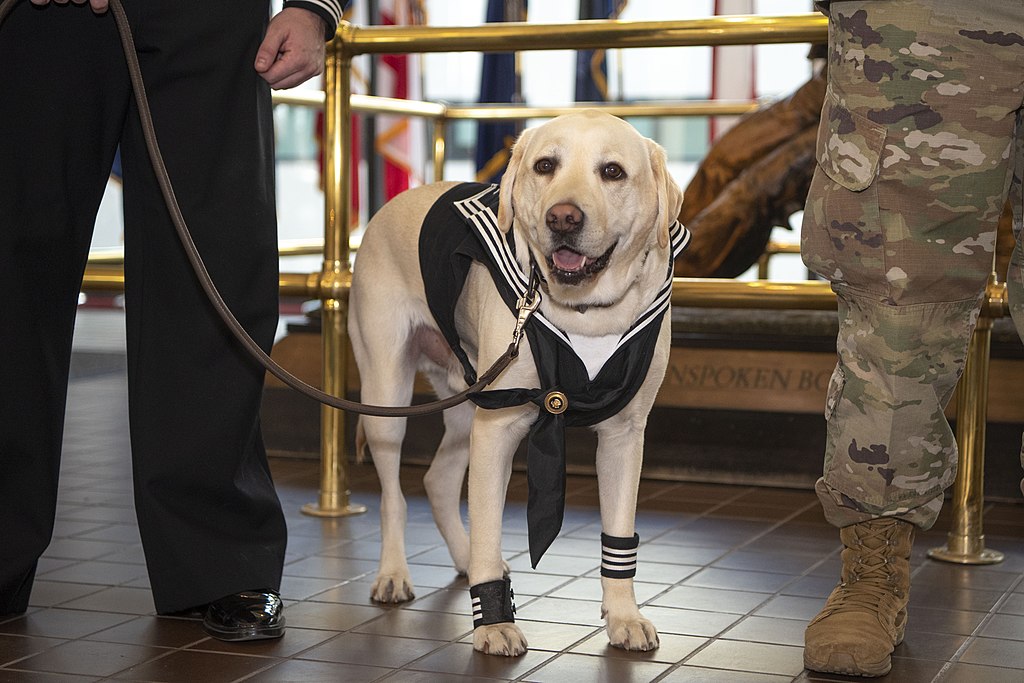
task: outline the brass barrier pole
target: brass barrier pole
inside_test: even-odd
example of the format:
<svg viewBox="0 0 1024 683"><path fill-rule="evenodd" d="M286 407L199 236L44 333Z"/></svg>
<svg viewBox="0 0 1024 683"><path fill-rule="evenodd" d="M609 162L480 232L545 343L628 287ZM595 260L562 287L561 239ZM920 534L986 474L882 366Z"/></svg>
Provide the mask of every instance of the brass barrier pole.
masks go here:
<svg viewBox="0 0 1024 683"><path fill-rule="evenodd" d="M760 280L767 280L769 272L769 262L770 256L768 253L764 253L758 258L757 265L757 278Z"/></svg>
<svg viewBox="0 0 1024 683"><path fill-rule="evenodd" d="M324 257L320 283L323 390L332 395L345 396L346 390L348 348L347 327L347 295L351 280L348 230L350 215L351 168L349 150L351 132L350 79L352 55L346 48L344 40L336 37L329 45L325 67L325 216ZM345 413L321 404L321 475L318 502L304 505L301 509L304 514L322 517L338 517L366 512L366 506L350 504L345 453Z"/></svg>
<svg viewBox="0 0 1024 683"><path fill-rule="evenodd" d="M350 45L354 54L422 53L445 52L510 52L530 50L702 46L824 42L827 35L828 18L816 12L790 15L733 15L681 20L651 21L620 21L592 20L561 24L540 24L525 22L502 22L472 26L353 26Z"/></svg>
<svg viewBox="0 0 1024 683"><path fill-rule="evenodd" d="M931 549L927 553L930 558L947 562L975 565L992 564L1004 561L1003 553L985 548L983 526L985 440L991 335L994 315L986 311L997 301L997 284L993 273L986 291L986 302L969 345L965 368L960 381L956 415L957 424L956 435L960 457L957 476L953 489L953 521L945 546Z"/></svg>
<svg viewBox="0 0 1024 683"><path fill-rule="evenodd" d="M436 117L433 122L432 143L434 176L433 179L435 183L444 180L444 172L446 149L446 145L445 136L447 128L445 117Z"/></svg>
<svg viewBox="0 0 1024 683"><path fill-rule="evenodd" d="M769 263L772 256L783 254L800 254L800 248L799 244L782 243L774 241L769 241L765 248L764 252L759 256L757 263L758 271L757 279L764 280L768 279L769 273Z"/></svg>

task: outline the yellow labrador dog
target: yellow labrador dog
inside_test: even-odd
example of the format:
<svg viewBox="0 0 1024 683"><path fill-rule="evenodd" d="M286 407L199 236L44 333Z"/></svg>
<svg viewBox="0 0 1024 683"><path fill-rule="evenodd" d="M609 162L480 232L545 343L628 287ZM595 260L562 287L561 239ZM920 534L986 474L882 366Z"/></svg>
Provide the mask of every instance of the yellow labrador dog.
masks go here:
<svg viewBox="0 0 1024 683"><path fill-rule="evenodd" d="M441 398L461 391L509 347L521 300L540 296L539 307L527 323L519 354L489 388L444 414L445 434L424 480L434 517L458 571L467 573L474 610L474 648L487 654L520 655L528 642L515 622L512 589L501 551L503 505L515 450L528 437L530 551L534 567L559 530L564 500L564 426L589 424L600 437L596 457L602 526L601 542L602 608L611 644L636 651L658 647L657 630L639 612L633 588L638 540L634 528L645 424L667 366L670 342L671 262L690 236L676 221L683 195L667 171L665 150L620 119L591 109L559 117L524 132L517 141L500 187L446 182L409 190L386 204L370 222L358 253L350 298L349 331L361 378L363 403L379 405L409 405L415 372L423 372ZM403 602L414 596L404 548L406 506L399 482L400 447L406 430L404 418L362 417L359 444L369 446L381 483L382 550L371 598L381 602ZM468 465L469 534L460 516L460 494Z"/></svg>

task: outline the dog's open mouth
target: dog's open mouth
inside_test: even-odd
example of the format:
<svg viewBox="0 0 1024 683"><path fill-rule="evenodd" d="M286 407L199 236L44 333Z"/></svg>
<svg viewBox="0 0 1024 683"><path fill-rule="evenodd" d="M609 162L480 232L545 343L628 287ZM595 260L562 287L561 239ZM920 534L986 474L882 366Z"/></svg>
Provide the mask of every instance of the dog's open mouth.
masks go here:
<svg viewBox="0 0 1024 683"><path fill-rule="evenodd" d="M558 249L548 257L548 264L551 275L557 279L560 283L568 285L576 285L595 275L605 268L617 243L615 243L605 252L596 258L590 258L565 246Z"/></svg>

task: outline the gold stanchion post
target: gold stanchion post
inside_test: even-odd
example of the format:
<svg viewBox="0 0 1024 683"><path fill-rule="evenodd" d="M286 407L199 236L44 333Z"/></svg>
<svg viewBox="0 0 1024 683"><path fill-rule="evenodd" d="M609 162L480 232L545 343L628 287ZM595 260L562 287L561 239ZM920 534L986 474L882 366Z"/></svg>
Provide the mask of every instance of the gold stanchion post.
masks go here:
<svg viewBox="0 0 1024 683"><path fill-rule="evenodd" d="M960 381L957 408L957 440L959 453L958 472L953 491L953 521L945 546L928 550L928 556L934 559L954 563L977 565L998 563L1004 559L1003 553L985 548L983 529L985 442L991 333L994 317L983 310L969 345L965 369ZM994 273L987 292L992 291L996 283Z"/></svg>
<svg viewBox="0 0 1024 683"><path fill-rule="evenodd" d="M447 129L446 120L442 117L434 118L433 125L432 139L433 145L433 164L434 182L438 182L444 180L444 170L446 149L445 134Z"/></svg>
<svg viewBox="0 0 1024 683"><path fill-rule="evenodd" d="M345 48L344 32L351 29L344 23L341 28L342 37L337 37L329 43L325 71L325 220L324 261L320 280L323 389L332 395L344 396L346 389L348 347L347 330L347 289L351 281L349 261L350 181L350 158L347 147L350 141L351 121L350 93L351 56ZM302 513L323 517L340 517L366 512L366 506L350 503L346 468L344 415L340 410L321 405L321 476L318 502L303 505Z"/></svg>

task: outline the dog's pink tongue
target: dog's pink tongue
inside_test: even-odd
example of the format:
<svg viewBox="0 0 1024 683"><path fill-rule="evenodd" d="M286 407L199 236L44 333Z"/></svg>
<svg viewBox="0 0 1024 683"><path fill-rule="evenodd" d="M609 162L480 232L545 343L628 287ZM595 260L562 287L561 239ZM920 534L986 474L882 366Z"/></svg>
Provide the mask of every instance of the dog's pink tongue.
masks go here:
<svg viewBox="0 0 1024 683"><path fill-rule="evenodd" d="M571 272L582 269L585 265L586 257L567 248L561 248L552 254L552 259L555 266L561 270Z"/></svg>

